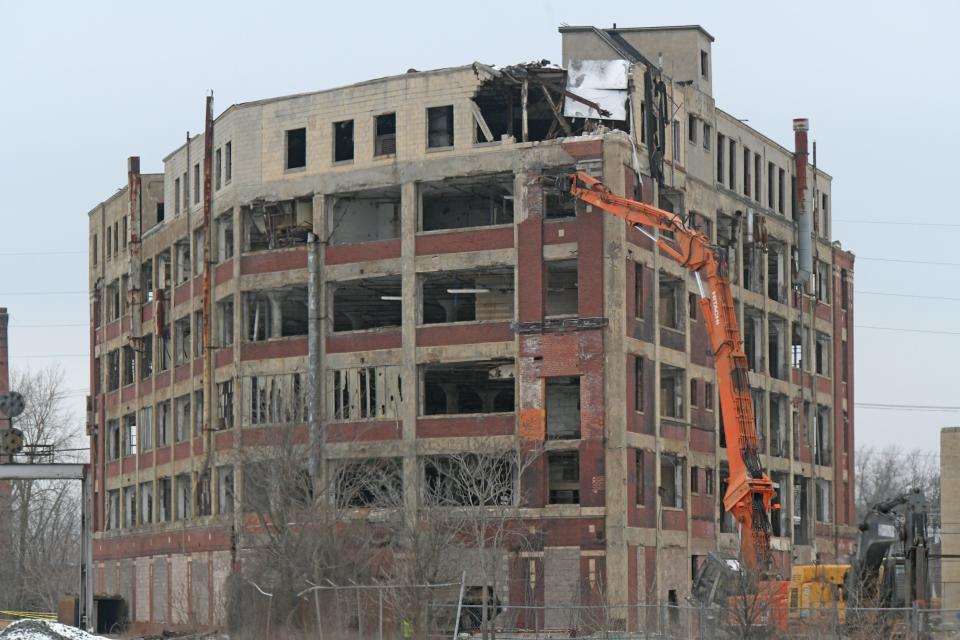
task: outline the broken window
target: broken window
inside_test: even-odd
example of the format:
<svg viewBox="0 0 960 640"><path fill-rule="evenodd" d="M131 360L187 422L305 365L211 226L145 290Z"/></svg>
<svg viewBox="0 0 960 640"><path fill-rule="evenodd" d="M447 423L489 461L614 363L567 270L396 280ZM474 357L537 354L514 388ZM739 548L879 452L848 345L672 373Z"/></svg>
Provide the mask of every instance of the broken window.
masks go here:
<svg viewBox="0 0 960 640"><path fill-rule="evenodd" d="M98 238L97 234L92 234L91 241L91 256L92 264L97 266L98 260Z"/></svg>
<svg viewBox="0 0 960 640"><path fill-rule="evenodd" d="M153 520L153 481L144 482L139 484L140 507L139 505L140 524L150 524Z"/></svg>
<svg viewBox="0 0 960 640"><path fill-rule="evenodd" d="M425 504L444 506L505 506L513 504L516 480L516 467L510 455L468 453L464 454L431 456L423 458L424 483L422 500Z"/></svg>
<svg viewBox="0 0 960 640"><path fill-rule="evenodd" d="M785 186L785 169L778 169L778 177L777 200L777 210L780 214L784 214Z"/></svg>
<svg viewBox="0 0 960 640"><path fill-rule="evenodd" d="M171 418L170 401L168 400L156 404L156 417L157 425L156 429L157 441L157 446L162 447L169 446L169 439Z"/></svg>
<svg viewBox="0 0 960 640"><path fill-rule="evenodd" d="M672 276L661 271L659 281L659 326L683 332L685 327L683 305L683 298L685 287L683 279Z"/></svg>
<svg viewBox="0 0 960 640"><path fill-rule="evenodd" d="M306 128L299 128L285 131L286 151L286 162L285 169L291 169L306 167Z"/></svg>
<svg viewBox="0 0 960 640"><path fill-rule="evenodd" d="M684 462L683 458L667 454L660 454L660 489L662 507L682 509L684 505Z"/></svg>
<svg viewBox="0 0 960 640"><path fill-rule="evenodd" d="M169 370L171 358L171 344L169 336L165 333L161 333L158 337L157 343L159 359L158 367L160 372Z"/></svg>
<svg viewBox="0 0 960 640"><path fill-rule="evenodd" d="M707 495L714 495L714 469L709 467L704 469L704 493Z"/></svg>
<svg viewBox="0 0 960 640"><path fill-rule="evenodd" d="M698 383L696 379L692 378L690 380L690 406L693 408L698 406Z"/></svg>
<svg viewBox="0 0 960 640"><path fill-rule="evenodd" d="M755 435L758 443L758 449L761 453L766 451L766 392L762 389L750 388L751 401L753 406Z"/></svg>
<svg viewBox="0 0 960 640"><path fill-rule="evenodd" d="M810 537L809 526L809 508L808 504L809 486L809 479L795 474L793 484L793 500L794 544L809 544Z"/></svg>
<svg viewBox="0 0 960 640"><path fill-rule="evenodd" d="M695 144L697 141L697 117L693 114L688 114L688 142Z"/></svg>
<svg viewBox="0 0 960 640"><path fill-rule="evenodd" d="M218 332L220 347L230 346L233 342L234 313L233 296L229 296L217 302Z"/></svg>
<svg viewBox="0 0 960 640"><path fill-rule="evenodd" d="M829 336L818 331L816 334L815 357L816 374L824 376L831 376L831 368L830 363L832 355L831 344L831 340Z"/></svg>
<svg viewBox="0 0 960 640"><path fill-rule="evenodd" d="M736 142L731 139L728 144L729 158L728 166L729 172L727 187L731 190L736 191L736 174L737 152L736 148L737 146Z"/></svg>
<svg viewBox="0 0 960 640"><path fill-rule="evenodd" d="M707 122L703 122L702 125L703 133L702 131L703 138L702 143L704 150L710 150L711 146L712 132L711 124L710 126Z"/></svg>
<svg viewBox="0 0 960 640"><path fill-rule="evenodd" d="M747 359L749 370L756 372L764 372L763 344L762 327L763 314L761 310L744 306L743 334L744 351Z"/></svg>
<svg viewBox="0 0 960 640"><path fill-rule="evenodd" d="M123 416L123 444L124 456L136 455L137 451L137 435L136 413L131 413Z"/></svg>
<svg viewBox="0 0 960 640"><path fill-rule="evenodd" d="M292 200L272 201L257 199L242 209L243 250L248 252L280 248L305 244L309 233L313 227L313 204L312 197Z"/></svg>
<svg viewBox="0 0 960 640"><path fill-rule="evenodd" d="M789 515L789 496L786 489L789 485L789 474L782 472L772 471L770 475L773 482L780 508L771 510L770 518L771 520L771 532L774 537L789 537L788 519Z"/></svg>
<svg viewBox="0 0 960 640"><path fill-rule="evenodd" d="M847 311L849 302L849 295L848 272L846 269L841 269L841 276L840 280L841 290L841 308Z"/></svg>
<svg viewBox="0 0 960 640"><path fill-rule="evenodd" d="M571 451L555 451L547 453L548 475L548 504L580 504L580 484L579 451L573 450Z"/></svg>
<svg viewBox="0 0 960 640"><path fill-rule="evenodd" d="M661 364L660 369L660 408L662 416L683 420L685 416L684 400L686 387L685 380L685 373L683 369Z"/></svg>
<svg viewBox="0 0 960 640"><path fill-rule="evenodd" d="M138 443L140 451L149 450L153 448L153 407L145 407L140 410L140 421L138 429Z"/></svg>
<svg viewBox="0 0 960 640"><path fill-rule="evenodd" d="M768 343L769 375L774 378L782 380L786 378L786 368L784 365L784 355L786 352L786 320L770 315L768 325Z"/></svg>
<svg viewBox="0 0 960 640"><path fill-rule="evenodd" d="M375 137L374 156L394 155L396 152L396 114L393 113L379 115L375 117Z"/></svg>
<svg viewBox="0 0 960 640"><path fill-rule="evenodd" d="M249 412L245 417L245 424L250 425L281 424L295 424L305 422L307 417L306 395L301 376L298 372L280 374L247 376L244 381L246 385L245 391L250 401Z"/></svg>
<svg viewBox="0 0 960 640"><path fill-rule="evenodd" d="M193 235L194 272L198 275L203 273L205 261L204 256L205 247L204 246L204 228L201 227L194 230Z"/></svg>
<svg viewBox="0 0 960 640"><path fill-rule="evenodd" d="M194 204L199 204L201 193L201 173L200 162L194 164L193 169L193 186Z"/></svg>
<svg viewBox="0 0 960 640"><path fill-rule="evenodd" d="M545 262L546 291L545 312L545 317L576 316L578 312L578 264L576 259Z"/></svg>
<svg viewBox="0 0 960 640"><path fill-rule="evenodd" d="M181 195L180 177L175 178L174 185L174 194L175 214L179 214L181 207ZM109 255L109 243L108 241L108 257Z"/></svg>
<svg viewBox="0 0 960 640"><path fill-rule="evenodd" d="M175 415L175 442L182 442L189 439L191 432L191 399L190 394L185 394L174 399Z"/></svg>
<svg viewBox="0 0 960 640"><path fill-rule="evenodd" d="M153 258L149 258L141 264L141 284L143 291L142 303L146 303L153 302L154 298Z"/></svg>
<svg viewBox="0 0 960 640"><path fill-rule="evenodd" d="M788 439L787 420L788 416L787 409L788 405L786 396L780 394L770 393L770 455L780 457L788 457Z"/></svg>
<svg viewBox="0 0 960 640"><path fill-rule="evenodd" d="M136 353L132 347L125 345L122 350L122 384L125 386L133 383L136 378Z"/></svg>
<svg viewBox="0 0 960 640"><path fill-rule="evenodd" d="M815 282L816 290L816 297L817 301L826 304L831 304L830 288L830 284L832 273L832 268L831 264L817 260L816 263L816 278Z"/></svg>
<svg viewBox="0 0 960 640"><path fill-rule="evenodd" d="M107 285L106 290L107 320L110 322L118 320L121 314L121 295L119 278Z"/></svg>
<svg viewBox="0 0 960 640"><path fill-rule="evenodd" d="M188 315L178 319L174 323L175 345L175 360L176 364L181 364L187 362L191 359L192 346L191 337L191 317Z"/></svg>
<svg viewBox="0 0 960 640"><path fill-rule="evenodd" d="M830 407L824 406L817 406L815 419L816 421L814 447L814 462L819 465L828 466L831 464L832 434L830 417L831 411Z"/></svg>
<svg viewBox="0 0 960 640"><path fill-rule="evenodd" d="M121 502L120 491L118 490L108 490L106 493L106 503L105 526L106 530L114 530L120 528Z"/></svg>
<svg viewBox="0 0 960 640"><path fill-rule="evenodd" d="M800 323L794 322L792 325L791 342L792 360L792 367L798 369L804 369L803 357L806 340Z"/></svg>
<svg viewBox="0 0 960 640"><path fill-rule="evenodd" d="M546 406L546 439L577 439L581 437L580 424L580 377L574 376L563 376L545 378Z"/></svg>
<svg viewBox="0 0 960 640"><path fill-rule="evenodd" d="M761 172L762 162L759 154L754 154L754 165L753 169L754 187L754 192L753 196L756 201L760 202L762 197L761 192L761 185L762 181L761 176Z"/></svg>
<svg viewBox="0 0 960 640"><path fill-rule="evenodd" d="M786 261L784 245L778 242L770 241L767 245L767 293L769 298L781 303L786 301Z"/></svg>
<svg viewBox="0 0 960 640"><path fill-rule="evenodd" d="M192 479L190 473L185 473L176 475L176 520L186 520L192 518Z"/></svg>
<svg viewBox="0 0 960 640"><path fill-rule="evenodd" d="M344 461L337 471L335 489L338 508L381 508L402 506L402 462L400 458L369 458L361 460ZM428 468L437 466L428 458L425 464Z"/></svg>
<svg viewBox="0 0 960 640"><path fill-rule="evenodd" d="M643 283L644 277L644 267L642 263L634 262L634 317L638 319L642 319L644 315L644 287Z"/></svg>
<svg viewBox="0 0 960 640"><path fill-rule="evenodd" d="M108 365L107 380L108 378L107 391L113 391L120 387L120 350L114 350L109 352L107 356Z"/></svg>
<svg viewBox="0 0 960 640"><path fill-rule="evenodd" d="M140 352L140 378L145 379L153 375L153 334L148 334L143 337L141 342L142 348Z"/></svg>
<svg viewBox="0 0 960 640"><path fill-rule="evenodd" d="M334 370L328 372L328 418L335 420L393 419L400 417L400 405L403 401L400 368L392 365L383 365Z"/></svg>
<svg viewBox="0 0 960 640"><path fill-rule="evenodd" d="M576 217L576 200L568 193L558 188L556 180L561 175L573 173L578 169L574 164L564 167L556 168L544 172L543 177L544 184L543 189L544 217L549 220Z"/></svg>
<svg viewBox="0 0 960 640"><path fill-rule="evenodd" d="M331 245L350 244L399 238L400 226L401 191L399 186L348 193L342 193L329 196L327 206L329 212L327 226L328 240Z"/></svg>
<svg viewBox="0 0 960 640"><path fill-rule="evenodd" d="M402 304L401 277L397 275L365 279L334 282L329 283L333 293L333 307L334 323L333 330L337 332L389 327L400 327L402 320Z"/></svg>
<svg viewBox="0 0 960 640"><path fill-rule="evenodd" d="M218 148L215 152L215 164L214 168L215 170L214 175L215 189L218 190L222 187L222 149Z"/></svg>
<svg viewBox="0 0 960 640"><path fill-rule="evenodd" d="M233 380L229 380L217 384L218 406L218 420L217 429L219 430L232 428L234 411L233 408Z"/></svg>
<svg viewBox="0 0 960 640"><path fill-rule="evenodd" d="M635 452L635 474L636 496L636 504L641 506L645 504L645 483L644 470L645 466L644 459L644 450L638 449Z"/></svg>
<svg viewBox="0 0 960 640"><path fill-rule="evenodd" d="M776 186L775 181L775 165L771 162L767 162L767 207L773 210L774 206Z"/></svg>
<svg viewBox="0 0 960 640"><path fill-rule="evenodd" d="M172 495L171 478L167 477L162 477L157 479L158 509L158 513L157 522L169 522L172 518L172 504L173 506Z"/></svg>
<svg viewBox="0 0 960 640"><path fill-rule="evenodd" d="M724 504L724 498L727 492L729 485L729 466L727 462L722 462L719 470L720 484L718 494L718 498L720 517L720 531L724 533L737 533L737 523L732 513L726 511Z"/></svg>
<svg viewBox="0 0 960 640"><path fill-rule="evenodd" d="M218 255L218 262L221 263L233 257L234 251L233 220L233 212L231 211L219 216L216 220L217 241Z"/></svg>
<svg viewBox="0 0 960 640"><path fill-rule="evenodd" d="M156 271L155 275L156 283L156 289L161 290L168 288L171 284L171 253L169 248L158 253L156 257Z"/></svg>
<svg viewBox="0 0 960 640"><path fill-rule="evenodd" d="M137 525L136 510L137 505L136 494L136 486L132 485L123 488L123 527L130 528Z"/></svg>
<svg viewBox="0 0 960 640"><path fill-rule="evenodd" d="M423 394L421 401L421 415L500 413L514 412L515 408L515 365L513 360L495 360L451 363L433 363L420 365Z"/></svg>
<svg viewBox="0 0 960 640"><path fill-rule="evenodd" d="M724 166L725 150L725 136L718 132L717 135L716 158L717 182L723 184L726 178Z"/></svg>
<svg viewBox="0 0 960 640"><path fill-rule="evenodd" d="M744 147L743 152L743 194L749 198L751 194L751 153L749 148Z"/></svg>
<svg viewBox="0 0 960 640"><path fill-rule="evenodd" d="M246 324L246 340L257 341L292 336L306 335L308 327L307 293L305 285L292 285L280 289L265 291L253 291L244 293Z"/></svg>
<svg viewBox="0 0 960 640"><path fill-rule="evenodd" d="M194 357L201 357L203 354L204 339L203 316L203 310L194 312L193 317L193 347Z"/></svg>
<svg viewBox="0 0 960 640"><path fill-rule="evenodd" d="M333 123L334 153L334 162L339 162L352 161L354 158L354 124L353 120L348 120Z"/></svg>
<svg viewBox="0 0 960 640"><path fill-rule="evenodd" d="M193 416L193 437L199 437L202 435L204 419L203 401L204 393L202 390L196 390L193 395L194 399Z"/></svg>
<svg viewBox="0 0 960 640"><path fill-rule="evenodd" d="M638 412L643 412L645 408L644 393L644 360L639 356L635 356L634 360L635 374L635 386L634 390L635 396L635 410Z"/></svg>
<svg viewBox="0 0 960 640"><path fill-rule="evenodd" d="M700 481L699 483L700 468L696 466L691 466L690 471L690 490L691 494L696 494L700 492Z"/></svg>
<svg viewBox="0 0 960 640"><path fill-rule="evenodd" d="M165 214L164 202L158 202L156 205L156 222L158 224L164 220Z"/></svg>
<svg viewBox="0 0 960 640"><path fill-rule="evenodd" d="M707 51L701 50L700 53L700 74L703 79L709 79L709 60Z"/></svg>
<svg viewBox="0 0 960 640"><path fill-rule="evenodd" d="M832 483L828 480L818 478L816 481L816 518L817 522L831 522L832 518L831 505L831 487Z"/></svg>
<svg viewBox="0 0 960 640"><path fill-rule="evenodd" d="M196 515L200 517L211 515L212 511L211 482L211 473L209 467L203 471L194 473L194 479L196 486Z"/></svg>
<svg viewBox="0 0 960 640"><path fill-rule="evenodd" d="M186 210L189 208L189 189L188 172L184 171L182 175L182 182L183 194L182 192L183 209Z"/></svg>
<svg viewBox="0 0 960 640"><path fill-rule="evenodd" d="M513 223L514 218L513 173L502 173L480 176L450 178L440 181L423 183L420 188L422 206L420 219L422 231L456 229Z"/></svg>
<svg viewBox="0 0 960 640"><path fill-rule="evenodd" d="M424 324L477 321L512 320L514 316L514 274L512 268L477 269L479 270L429 273L422 276L422 320Z"/></svg>
<svg viewBox="0 0 960 640"><path fill-rule="evenodd" d="M230 514L234 512L234 499L235 495L234 478L234 470L232 465L218 466L216 470L218 495L217 510L217 514Z"/></svg>
<svg viewBox="0 0 960 640"><path fill-rule="evenodd" d="M106 454L107 460L115 460L120 458L122 449L121 430L120 419L111 419L107 421L106 430L107 434L106 447Z"/></svg>
<svg viewBox="0 0 960 640"><path fill-rule="evenodd" d="M439 148L452 147L454 143L454 121L453 119L454 109L452 105L433 107L427 109L428 134L427 145L428 148Z"/></svg>
<svg viewBox="0 0 960 640"><path fill-rule="evenodd" d="M232 181L232 142L227 141L224 147L225 153L225 183L228 184Z"/></svg>

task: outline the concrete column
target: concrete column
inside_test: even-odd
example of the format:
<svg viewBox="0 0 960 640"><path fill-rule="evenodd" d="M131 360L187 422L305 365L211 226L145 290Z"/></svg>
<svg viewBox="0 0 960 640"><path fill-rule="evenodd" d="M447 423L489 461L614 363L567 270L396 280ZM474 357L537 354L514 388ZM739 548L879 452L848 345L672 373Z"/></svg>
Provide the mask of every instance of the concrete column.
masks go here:
<svg viewBox="0 0 960 640"><path fill-rule="evenodd" d="M416 252L415 242L418 225L419 197L417 185L414 181L401 185L401 227L402 311L401 381L404 401L399 411L402 425L404 505L407 517L415 517L418 505L419 469L415 451L416 425L420 400L418 396L418 374L416 362L416 331L418 298L415 256Z"/></svg>
<svg viewBox="0 0 960 640"><path fill-rule="evenodd" d="M280 296L280 292L268 292L268 297L270 302L271 310L270 321L271 325L270 336L273 338L278 338L282 336L282 312Z"/></svg>
<svg viewBox="0 0 960 640"><path fill-rule="evenodd" d="M608 603L613 606L629 604L629 563L626 531L627 525L628 495L627 423L625 393L627 383L626 306L625 244L626 240L626 226L622 220L606 214L603 219L603 311L608 323L604 331L604 348L607 356L604 363L605 446L604 463L607 480L605 484L605 531L607 538L606 558ZM604 183L615 192L623 194L625 183L623 149L607 142L604 146ZM614 617L626 616L626 608L613 608Z"/></svg>

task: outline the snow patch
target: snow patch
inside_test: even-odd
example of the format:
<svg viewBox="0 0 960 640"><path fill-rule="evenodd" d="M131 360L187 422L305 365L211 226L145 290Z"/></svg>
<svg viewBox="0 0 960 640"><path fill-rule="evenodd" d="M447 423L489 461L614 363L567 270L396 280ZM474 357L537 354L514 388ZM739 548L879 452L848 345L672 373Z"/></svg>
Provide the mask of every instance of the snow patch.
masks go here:
<svg viewBox="0 0 960 640"><path fill-rule="evenodd" d="M77 628L58 623L36 620L20 620L8 626L0 635L0 640L108 640L101 636L94 636Z"/></svg>

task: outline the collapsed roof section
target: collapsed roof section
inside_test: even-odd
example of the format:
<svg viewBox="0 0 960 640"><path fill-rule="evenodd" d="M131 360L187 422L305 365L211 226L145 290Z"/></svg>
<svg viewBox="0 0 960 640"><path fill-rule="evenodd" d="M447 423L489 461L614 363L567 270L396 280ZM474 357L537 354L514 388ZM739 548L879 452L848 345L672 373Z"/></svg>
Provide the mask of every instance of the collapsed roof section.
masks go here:
<svg viewBox="0 0 960 640"><path fill-rule="evenodd" d="M521 142L540 141L593 133L602 127L629 131L628 99L629 63L623 60L611 61L586 61L577 65L574 73L554 65L545 60L499 68L475 63L474 69L481 82L472 103L476 126L475 142L490 143L506 140Z"/></svg>

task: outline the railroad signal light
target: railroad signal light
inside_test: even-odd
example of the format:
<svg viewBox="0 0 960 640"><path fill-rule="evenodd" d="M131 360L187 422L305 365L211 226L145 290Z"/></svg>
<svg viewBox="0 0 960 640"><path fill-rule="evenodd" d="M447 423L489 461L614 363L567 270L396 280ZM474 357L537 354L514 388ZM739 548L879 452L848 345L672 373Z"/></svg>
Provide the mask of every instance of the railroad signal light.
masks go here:
<svg viewBox="0 0 960 640"><path fill-rule="evenodd" d="M0 431L0 452L7 454L15 454L22 451L24 443L24 436L21 430L14 428L10 428Z"/></svg>

